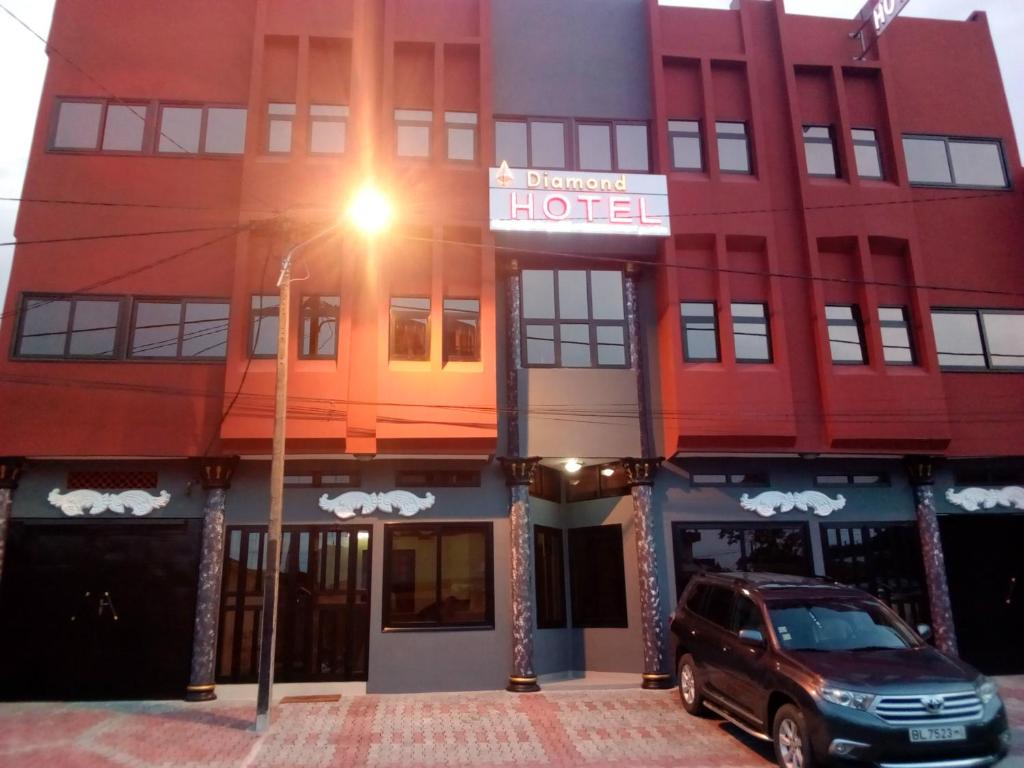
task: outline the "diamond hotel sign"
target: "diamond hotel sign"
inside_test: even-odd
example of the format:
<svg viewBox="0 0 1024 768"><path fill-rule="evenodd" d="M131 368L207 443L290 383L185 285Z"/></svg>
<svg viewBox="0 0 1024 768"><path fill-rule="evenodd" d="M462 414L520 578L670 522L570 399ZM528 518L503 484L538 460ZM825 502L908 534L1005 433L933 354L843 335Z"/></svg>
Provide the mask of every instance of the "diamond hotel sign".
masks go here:
<svg viewBox="0 0 1024 768"><path fill-rule="evenodd" d="M667 181L664 175L597 173L510 168L505 161L499 167L490 169L490 230L496 231L587 233L621 235L640 235L666 237L670 234Z"/></svg>

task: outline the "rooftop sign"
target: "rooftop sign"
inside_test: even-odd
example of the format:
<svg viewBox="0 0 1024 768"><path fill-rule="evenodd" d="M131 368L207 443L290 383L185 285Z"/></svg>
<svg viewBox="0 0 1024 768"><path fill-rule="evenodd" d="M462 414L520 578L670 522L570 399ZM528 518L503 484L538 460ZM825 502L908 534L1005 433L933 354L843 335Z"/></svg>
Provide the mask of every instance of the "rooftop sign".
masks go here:
<svg viewBox="0 0 1024 768"><path fill-rule="evenodd" d="M869 0L860 12L859 17L864 24L871 24L876 37L881 35L904 8L910 0Z"/></svg>
<svg viewBox="0 0 1024 768"><path fill-rule="evenodd" d="M500 167L490 169L490 230L497 231L586 233L621 235L669 236L670 232L667 181L664 175L599 173L511 168L503 161Z"/></svg>

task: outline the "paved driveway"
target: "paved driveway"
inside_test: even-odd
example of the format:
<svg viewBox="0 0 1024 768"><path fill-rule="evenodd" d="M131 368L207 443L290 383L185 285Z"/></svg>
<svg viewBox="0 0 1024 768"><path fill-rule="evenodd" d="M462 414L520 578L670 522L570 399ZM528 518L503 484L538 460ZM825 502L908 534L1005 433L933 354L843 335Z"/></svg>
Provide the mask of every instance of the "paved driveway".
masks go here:
<svg viewBox="0 0 1024 768"><path fill-rule="evenodd" d="M326 766L514 766L594 766L756 768L771 765L770 750L717 720L687 718L673 691L599 690L516 695L502 692L344 697L338 702L282 704L275 708L273 728L261 737L250 730L253 708L232 703L138 703L0 704L0 764L6 768L137 768L155 766L182 768L243 768ZM1004 682L1004 696L1010 705L1015 727L1015 753L1001 768L1024 767L1024 678Z"/></svg>

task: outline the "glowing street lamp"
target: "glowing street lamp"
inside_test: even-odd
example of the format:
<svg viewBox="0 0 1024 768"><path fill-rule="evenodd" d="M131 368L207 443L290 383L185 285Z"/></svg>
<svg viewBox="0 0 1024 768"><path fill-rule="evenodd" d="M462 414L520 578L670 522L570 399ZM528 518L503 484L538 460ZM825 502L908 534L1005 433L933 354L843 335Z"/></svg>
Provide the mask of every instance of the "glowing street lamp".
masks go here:
<svg viewBox="0 0 1024 768"><path fill-rule="evenodd" d="M391 202L372 185L367 185L354 197L347 210L348 218L340 217L336 223L290 249L284 258L277 285L279 289L277 363L270 491L270 502L263 590L263 604L258 679L256 729L260 733L269 729L274 665L279 579L284 477L289 336L291 268L295 255L307 246L325 237L348 223L370 238L389 227L392 217Z"/></svg>

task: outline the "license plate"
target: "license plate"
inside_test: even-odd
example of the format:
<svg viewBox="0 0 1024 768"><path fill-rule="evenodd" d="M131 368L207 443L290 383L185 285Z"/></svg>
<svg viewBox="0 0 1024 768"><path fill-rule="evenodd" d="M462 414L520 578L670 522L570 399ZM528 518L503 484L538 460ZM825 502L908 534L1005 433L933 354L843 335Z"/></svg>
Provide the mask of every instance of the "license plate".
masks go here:
<svg viewBox="0 0 1024 768"><path fill-rule="evenodd" d="M909 729L909 737L911 742L929 742L956 741L966 739L966 731L964 726L935 726L931 727L922 727Z"/></svg>

